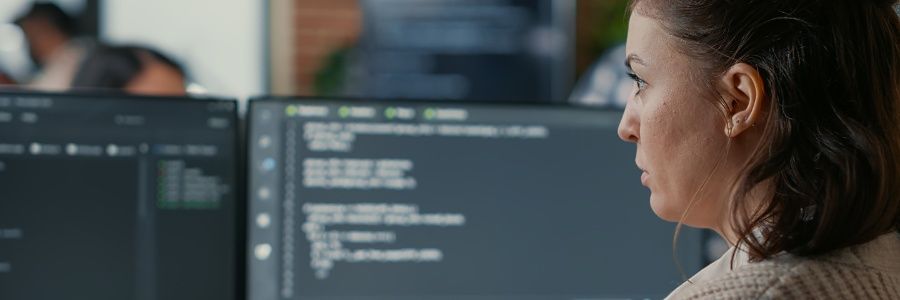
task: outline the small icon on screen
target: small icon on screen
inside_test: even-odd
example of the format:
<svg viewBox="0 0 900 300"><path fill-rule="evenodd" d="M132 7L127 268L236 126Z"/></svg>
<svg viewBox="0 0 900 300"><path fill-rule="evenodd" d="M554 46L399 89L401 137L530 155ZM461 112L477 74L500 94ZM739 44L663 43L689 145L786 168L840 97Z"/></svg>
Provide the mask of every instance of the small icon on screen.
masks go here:
<svg viewBox="0 0 900 300"><path fill-rule="evenodd" d="M272 171L275 167L275 160L272 158L265 158L261 164L261 167L263 171Z"/></svg>
<svg viewBox="0 0 900 300"><path fill-rule="evenodd" d="M272 251L272 248L270 244L264 243L263 244L259 244L255 246L254 251L255 257L259 260L267 260L270 255Z"/></svg>
<svg viewBox="0 0 900 300"><path fill-rule="evenodd" d="M260 213L256 218L256 222L259 227L262 228L268 228L271 223L271 219L268 213Z"/></svg>
<svg viewBox="0 0 900 300"><path fill-rule="evenodd" d="M109 156L115 156L119 154L119 147L115 145L111 144L107 146L106 151Z"/></svg>
<svg viewBox="0 0 900 300"><path fill-rule="evenodd" d="M36 143L32 143L31 145L30 143L29 151L32 155L36 155L40 154L42 150L42 146L40 144Z"/></svg>
<svg viewBox="0 0 900 300"><path fill-rule="evenodd" d="M269 189L265 187L261 188L260 188L257 193L258 197L262 200L267 200L271 197L271 193Z"/></svg>
<svg viewBox="0 0 900 300"><path fill-rule="evenodd" d="M71 143L66 145L66 153L71 156L74 156L78 154L78 150L79 150L77 145Z"/></svg>
<svg viewBox="0 0 900 300"><path fill-rule="evenodd" d="M268 148L271 144L271 139L268 135L264 135L262 136L261 136L258 142L258 145L262 148Z"/></svg>

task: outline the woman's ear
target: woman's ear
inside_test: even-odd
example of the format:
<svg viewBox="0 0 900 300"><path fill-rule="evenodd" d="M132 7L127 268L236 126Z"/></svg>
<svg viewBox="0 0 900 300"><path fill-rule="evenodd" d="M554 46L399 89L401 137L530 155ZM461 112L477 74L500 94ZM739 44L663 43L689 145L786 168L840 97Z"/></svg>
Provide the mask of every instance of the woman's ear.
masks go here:
<svg viewBox="0 0 900 300"><path fill-rule="evenodd" d="M728 69L722 77L720 84L721 95L725 102L727 122L725 130L726 134L733 139L763 120L764 111L768 101L765 92L765 85L759 72L753 67L745 63L737 63Z"/></svg>

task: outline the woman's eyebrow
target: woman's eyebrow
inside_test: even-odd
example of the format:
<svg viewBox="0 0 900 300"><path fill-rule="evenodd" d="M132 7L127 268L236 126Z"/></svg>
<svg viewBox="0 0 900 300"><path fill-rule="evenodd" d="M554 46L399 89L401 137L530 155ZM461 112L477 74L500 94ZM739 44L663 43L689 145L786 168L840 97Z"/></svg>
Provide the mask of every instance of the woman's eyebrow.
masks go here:
<svg viewBox="0 0 900 300"><path fill-rule="evenodd" d="M641 66L646 66L646 64L643 59L642 59L636 54L629 54L626 59L625 61L625 65L628 70L632 70L632 65L633 63L643 65Z"/></svg>

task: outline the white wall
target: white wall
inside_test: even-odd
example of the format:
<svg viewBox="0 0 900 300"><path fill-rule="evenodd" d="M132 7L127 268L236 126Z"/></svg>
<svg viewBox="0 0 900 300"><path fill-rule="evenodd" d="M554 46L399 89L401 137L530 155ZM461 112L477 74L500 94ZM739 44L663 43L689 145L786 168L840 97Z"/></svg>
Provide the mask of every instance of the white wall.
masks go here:
<svg viewBox="0 0 900 300"><path fill-rule="evenodd" d="M148 45L165 52L184 64L195 82L201 85L214 95L234 97L244 100L248 97L266 92L266 34L265 1L251 0L116 0L101 2L100 36L107 41L117 43L138 43Z"/></svg>

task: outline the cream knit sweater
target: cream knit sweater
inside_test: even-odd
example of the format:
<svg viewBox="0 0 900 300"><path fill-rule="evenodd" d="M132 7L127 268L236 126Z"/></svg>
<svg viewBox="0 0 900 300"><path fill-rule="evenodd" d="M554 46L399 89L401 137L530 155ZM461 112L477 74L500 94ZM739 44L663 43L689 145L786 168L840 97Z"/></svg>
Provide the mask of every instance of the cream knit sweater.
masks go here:
<svg viewBox="0 0 900 300"><path fill-rule="evenodd" d="M900 299L900 234L892 232L867 243L843 249L816 258L803 258L790 255L783 255L757 263L741 263L739 267L719 274L705 274L711 279L700 282L686 283L670 295L670 299ZM728 263L731 255L727 255L715 263Z"/></svg>

